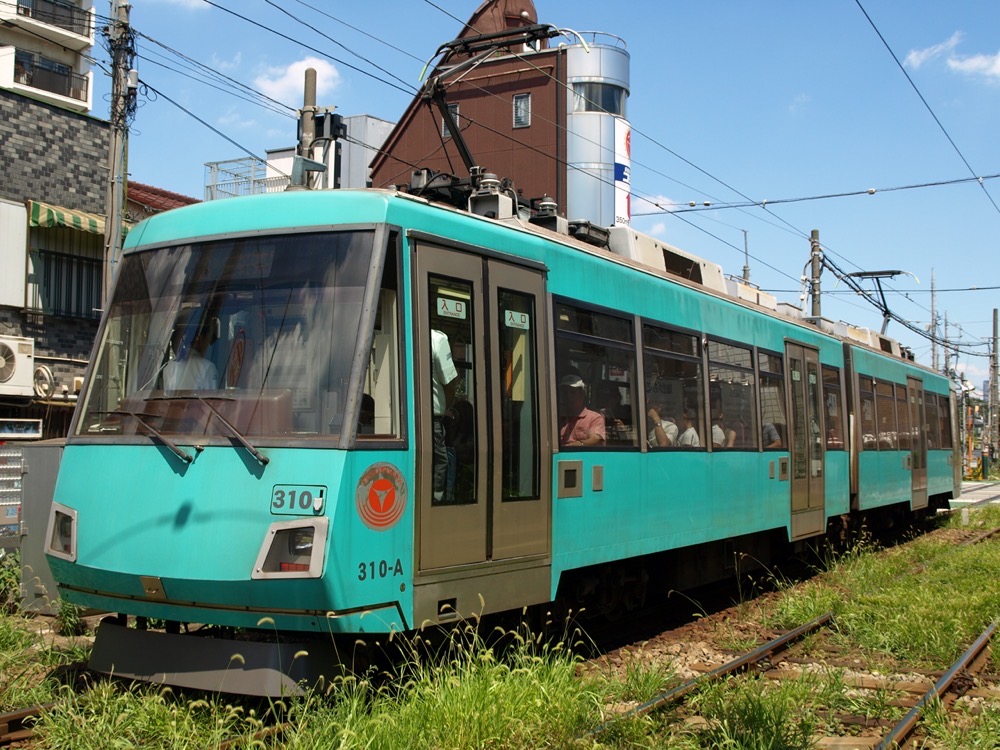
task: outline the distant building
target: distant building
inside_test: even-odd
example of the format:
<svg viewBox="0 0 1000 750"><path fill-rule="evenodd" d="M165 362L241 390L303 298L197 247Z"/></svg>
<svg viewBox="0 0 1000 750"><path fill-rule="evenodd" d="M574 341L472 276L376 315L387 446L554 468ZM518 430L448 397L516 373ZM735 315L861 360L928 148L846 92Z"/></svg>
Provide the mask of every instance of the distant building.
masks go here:
<svg viewBox="0 0 1000 750"><path fill-rule="evenodd" d="M599 32L587 32L571 37L569 43L550 48L545 40L512 52L500 52L467 71L449 77L449 70L469 57L457 52L447 55L429 77L442 76L447 104L478 166L502 179L510 178L524 202L548 196L556 200L558 211L572 220L583 219L604 226L629 223L630 126L625 118L629 89L629 56L622 39ZM371 164L373 186L408 185L415 165L462 178L469 176L453 137L441 112L419 95L411 103ZM538 23L532 0L487 0L474 12L459 38L465 39Z"/></svg>
<svg viewBox="0 0 1000 750"><path fill-rule="evenodd" d="M48 0L14 0L0 4L0 157L4 174L0 184L0 373L0 438L28 423L44 438L65 435L77 393L82 383L100 318L108 158L110 134L108 121L89 116L93 78L87 60L94 37L94 11L89 2L56 2ZM128 217L130 221L196 200L134 182L129 188Z"/></svg>
<svg viewBox="0 0 1000 750"><path fill-rule="evenodd" d="M339 188L363 188L370 184L369 164L395 124L367 115L343 117L348 136L340 141L340 160L337 164L333 140L319 138L312 158L327 165L327 171L313 174L312 186L319 189L333 187L335 176L339 176ZM292 146L286 148L268 149L266 161L251 157L206 163L205 199L210 200L235 196L283 191L289 185L296 148Z"/></svg>
<svg viewBox="0 0 1000 750"><path fill-rule="evenodd" d="M201 202L197 199L152 186L131 181L127 183L126 210L127 223L132 224L164 211Z"/></svg>
<svg viewBox="0 0 1000 750"><path fill-rule="evenodd" d="M93 92L93 76L87 56L94 42L94 10L90 0L7 0L0 4L0 87L76 112L90 112Z"/></svg>

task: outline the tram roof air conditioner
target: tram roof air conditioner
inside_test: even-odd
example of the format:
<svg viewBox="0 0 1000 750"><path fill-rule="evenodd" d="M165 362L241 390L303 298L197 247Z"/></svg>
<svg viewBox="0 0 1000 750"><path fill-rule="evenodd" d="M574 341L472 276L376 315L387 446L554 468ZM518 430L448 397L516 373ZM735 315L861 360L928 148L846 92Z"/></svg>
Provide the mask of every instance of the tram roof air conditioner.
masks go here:
<svg viewBox="0 0 1000 750"><path fill-rule="evenodd" d="M34 394L34 339L30 338L7 336L0 336L0 396L31 398Z"/></svg>

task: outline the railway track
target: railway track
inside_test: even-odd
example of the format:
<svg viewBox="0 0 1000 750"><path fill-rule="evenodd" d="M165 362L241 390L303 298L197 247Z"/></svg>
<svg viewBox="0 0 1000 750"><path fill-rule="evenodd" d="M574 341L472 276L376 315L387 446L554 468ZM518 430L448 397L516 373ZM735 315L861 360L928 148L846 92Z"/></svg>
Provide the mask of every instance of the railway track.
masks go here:
<svg viewBox="0 0 1000 750"><path fill-rule="evenodd" d="M8 713L0 714L0 747L10 745L16 742L23 742L33 739L34 733L32 726L41 713L54 707L55 703L47 703L13 711Z"/></svg>
<svg viewBox="0 0 1000 750"><path fill-rule="evenodd" d="M932 685L929 679L904 681L858 676L847 681L857 690L882 690L920 696L915 699L899 698L894 703L911 708L898 722L883 717L859 716L840 713L829 715L829 720L843 729L842 733L814 738L815 746L824 750L899 750L913 746L909 744L926 710L939 702L947 708L968 691L988 660L989 647L1000 626L1000 618L989 625L968 649ZM803 637L829 627L833 621L833 613L827 613L695 678L687 680L657 696L609 719L583 735L580 739L597 738L620 722L640 717L681 702L710 683L757 667L764 678L775 680L799 679L811 667L829 669L830 665L810 659L787 658L780 666L772 666L777 656ZM852 734L852 729L863 731L862 735ZM994 692L993 696L1000 701L1000 693Z"/></svg>

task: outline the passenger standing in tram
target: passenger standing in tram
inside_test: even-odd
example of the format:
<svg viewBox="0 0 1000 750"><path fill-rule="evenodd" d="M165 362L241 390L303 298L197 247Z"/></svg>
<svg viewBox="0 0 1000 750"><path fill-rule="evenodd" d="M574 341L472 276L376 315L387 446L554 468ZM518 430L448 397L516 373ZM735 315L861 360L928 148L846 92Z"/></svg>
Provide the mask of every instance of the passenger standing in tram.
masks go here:
<svg viewBox="0 0 1000 750"><path fill-rule="evenodd" d="M763 448L780 448L782 443L781 442L780 434L774 424L770 422L765 422L762 426L762 436Z"/></svg>
<svg viewBox="0 0 1000 750"><path fill-rule="evenodd" d="M584 381L578 375L566 375L560 381L559 387L560 403L560 419L559 442L562 447L596 446L605 444L606 439L605 419L601 414L586 407L586 394Z"/></svg>
<svg viewBox="0 0 1000 750"><path fill-rule="evenodd" d="M433 451L432 458L433 504L444 504L448 470L448 450L444 420L449 406L453 399L458 383L458 373L453 361L449 339L442 331L431 329L431 366Z"/></svg>

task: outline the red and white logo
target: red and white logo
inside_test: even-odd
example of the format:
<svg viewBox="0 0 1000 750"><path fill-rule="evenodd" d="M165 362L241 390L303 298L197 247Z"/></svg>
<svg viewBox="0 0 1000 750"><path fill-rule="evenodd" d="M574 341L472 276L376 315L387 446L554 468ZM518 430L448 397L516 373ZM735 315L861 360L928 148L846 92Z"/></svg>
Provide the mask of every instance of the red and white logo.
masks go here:
<svg viewBox="0 0 1000 750"><path fill-rule="evenodd" d="M356 490L356 505L359 515L366 526L376 531L384 531L395 525L405 510L407 499L407 488L401 472L393 465L386 463L376 463L369 467L360 478Z"/></svg>

